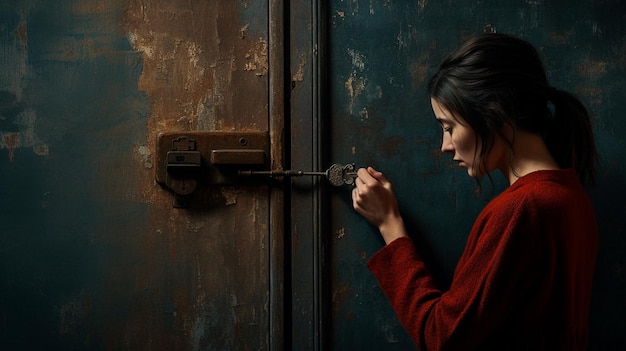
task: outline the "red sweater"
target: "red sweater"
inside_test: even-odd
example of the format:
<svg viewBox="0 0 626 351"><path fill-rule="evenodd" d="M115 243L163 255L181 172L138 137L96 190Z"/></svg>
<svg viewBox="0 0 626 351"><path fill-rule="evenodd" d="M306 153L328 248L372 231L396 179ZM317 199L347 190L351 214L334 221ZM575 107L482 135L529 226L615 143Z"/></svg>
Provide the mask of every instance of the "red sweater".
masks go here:
<svg viewBox="0 0 626 351"><path fill-rule="evenodd" d="M582 350L586 348L588 332L588 317L593 273L598 247L598 229L592 205L573 170L534 172L519 179L485 207L476 220L454 274L450 289L444 292L437 287L410 239L404 238L395 240L375 254L367 263L393 307L401 323L422 351L447 350Z"/></svg>

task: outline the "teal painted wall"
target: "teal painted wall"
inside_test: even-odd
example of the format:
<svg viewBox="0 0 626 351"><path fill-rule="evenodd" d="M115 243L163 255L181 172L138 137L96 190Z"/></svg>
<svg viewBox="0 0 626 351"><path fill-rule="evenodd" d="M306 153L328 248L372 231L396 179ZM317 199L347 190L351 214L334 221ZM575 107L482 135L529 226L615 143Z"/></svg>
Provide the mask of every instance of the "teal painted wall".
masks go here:
<svg viewBox="0 0 626 351"><path fill-rule="evenodd" d="M602 169L597 186L590 191L597 212L601 233L601 244L595 280L591 320L591 350L616 350L626 348L626 255L626 206L623 201L626 196L626 120L626 4L618 0L595 1L392 1L332 1L328 11L330 54L329 59L330 101L332 143L331 160L352 160L361 166L372 165L386 174L392 181L408 226L435 275L444 287L448 284L475 217L493 194L497 194L506 184L498 177L494 189L484 182L482 197L476 199L474 182L439 151L441 131L432 114L426 84L444 56L471 35L485 31L495 31L520 36L532 42L540 51L552 85L578 94L593 113L596 139L602 159ZM336 350L359 349L404 350L414 348L365 265L366 260L384 244L377 233L350 209L349 194L334 198L332 237L333 345Z"/></svg>
<svg viewBox="0 0 626 351"><path fill-rule="evenodd" d="M121 288L115 278L107 275L110 266L132 266L131 247L137 243L131 235L121 239L113 234L140 232L145 225L147 205L130 201L133 195L132 183L111 174L115 171L125 173L126 178L137 174L130 166L137 140L146 138L145 123L151 109L147 97L136 88L142 69L141 54L131 50L128 40L116 30L124 9L113 6L98 9L95 3L84 2L82 9L70 2L30 1L5 1L0 6L0 349L13 350L102 348L103 324L125 320L132 300L111 302ZM115 206L108 204L107 196L121 193Z"/></svg>

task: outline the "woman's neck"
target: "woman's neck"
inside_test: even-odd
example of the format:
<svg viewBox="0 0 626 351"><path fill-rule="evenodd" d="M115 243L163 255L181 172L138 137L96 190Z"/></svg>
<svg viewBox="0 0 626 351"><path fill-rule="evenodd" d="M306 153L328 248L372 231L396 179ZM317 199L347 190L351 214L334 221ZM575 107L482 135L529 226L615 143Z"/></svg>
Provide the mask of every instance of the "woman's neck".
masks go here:
<svg viewBox="0 0 626 351"><path fill-rule="evenodd" d="M558 163L554 160L541 136L523 131L517 130L512 151L510 155L510 162L506 162L508 167L504 167L501 170L503 174L508 180L511 185L520 178L530 173L541 170L555 170L560 169Z"/></svg>

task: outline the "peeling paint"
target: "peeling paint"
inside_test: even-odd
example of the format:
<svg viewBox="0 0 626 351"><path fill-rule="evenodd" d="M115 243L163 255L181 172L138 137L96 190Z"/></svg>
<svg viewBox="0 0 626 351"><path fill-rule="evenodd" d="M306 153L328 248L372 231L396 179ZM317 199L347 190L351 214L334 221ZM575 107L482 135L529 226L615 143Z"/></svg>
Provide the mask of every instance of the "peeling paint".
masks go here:
<svg viewBox="0 0 626 351"><path fill-rule="evenodd" d="M140 157L140 158L143 162L145 168L148 169L152 169L153 165L151 148L148 147L144 145L141 145L136 148L136 153L138 153Z"/></svg>
<svg viewBox="0 0 626 351"><path fill-rule="evenodd" d="M365 55L353 49L347 49L348 54L351 58L352 65L355 70L362 71L365 69L367 58Z"/></svg>
<svg viewBox="0 0 626 351"><path fill-rule="evenodd" d="M337 239L340 239L344 237L346 233L345 228L340 228L336 231L336 235Z"/></svg>
<svg viewBox="0 0 626 351"><path fill-rule="evenodd" d="M292 77L292 81L297 82L302 82L304 79L304 70L307 62L306 59L306 55L302 54L299 59L299 62L296 71L293 75Z"/></svg>
<svg viewBox="0 0 626 351"><path fill-rule="evenodd" d="M251 48L245 56L246 61L244 65L244 71L253 71L259 77L267 75L269 67L268 62L268 48L267 41L262 37L258 39L253 48Z"/></svg>
<svg viewBox="0 0 626 351"><path fill-rule="evenodd" d="M225 206L229 206L237 204L237 192L231 189L223 188L221 188L221 193L225 200Z"/></svg>
<svg viewBox="0 0 626 351"><path fill-rule="evenodd" d="M348 110L350 115L352 115L353 111L354 104L357 97L361 95L361 94L365 88L367 83L367 79L363 77L358 77L355 70L348 78L348 79L345 83L345 87L348 93L349 101Z"/></svg>
<svg viewBox="0 0 626 351"><path fill-rule="evenodd" d="M245 39L247 34L248 28L249 30L250 25L251 24L247 23L240 27L240 34L239 38L241 39Z"/></svg>
<svg viewBox="0 0 626 351"><path fill-rule="evenodd" d="M365 120L369 118L369 114L367 108L364 107L359 113L359 117L360 116L362 120Z"/></svg>

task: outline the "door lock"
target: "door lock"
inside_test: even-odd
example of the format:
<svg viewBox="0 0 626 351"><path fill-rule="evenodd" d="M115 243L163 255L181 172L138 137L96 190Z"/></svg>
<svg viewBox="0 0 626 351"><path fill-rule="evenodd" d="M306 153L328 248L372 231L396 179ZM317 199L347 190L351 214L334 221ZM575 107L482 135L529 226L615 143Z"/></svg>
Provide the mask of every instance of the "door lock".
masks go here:
<svg viewBox="0 0 626 351"><path fill-rule="evenodd" d="M176 197L173 207L187 207L190 195L201 185L234 185L255 184L263 176L275 178L280 177L319 176L324 177L332 186L353 185L356 174L354 164L334 164L324 172L292 170L272 170L268 171L270 146L268 133L248 132L163 132L158 135L155 156L155 177L157 182L172 191Z"/></svg>

